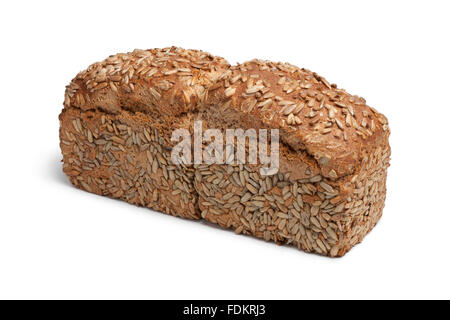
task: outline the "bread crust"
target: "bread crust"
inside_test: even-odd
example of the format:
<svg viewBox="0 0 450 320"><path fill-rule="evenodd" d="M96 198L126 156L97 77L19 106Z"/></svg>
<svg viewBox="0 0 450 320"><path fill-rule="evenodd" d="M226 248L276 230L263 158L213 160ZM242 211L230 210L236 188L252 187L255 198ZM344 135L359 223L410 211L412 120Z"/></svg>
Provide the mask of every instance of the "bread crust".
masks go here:
<svg viewBox="0 0 450 320"><path fill-rule="evenodd" d="M77 75L66 89L64 108L75 107L83 111L98 110L112 114L117 114L124 110L131 112L140 112L155 117L161 116L165 117L170 116L174 117L197 108L204 98L208 88L229 66L228 62L224 59L199 50L187 50L175 47L170 48L143 50L135 50L130 53L124 53L113 55L102 61L93 64Z"/></svg>
<svg viewBox="0 0 450 320"><path fill-rule="evenodd" d="M385 145L390 132L386 118L374 109L368 106L363 98L349 94L344 90L330 84L322 77L306 69L302 69L287 63L277 63L261 60L254 60L232 67L226 72L210 91L207 104L214 106L225 104L242 115L242 126L250 125L264 128L275 128L280 130L280 140L296 152L304 151L315 160L322 175L331 179L337 179L357 172L363 156L372 153L375 147L381 143Z"/></svg>

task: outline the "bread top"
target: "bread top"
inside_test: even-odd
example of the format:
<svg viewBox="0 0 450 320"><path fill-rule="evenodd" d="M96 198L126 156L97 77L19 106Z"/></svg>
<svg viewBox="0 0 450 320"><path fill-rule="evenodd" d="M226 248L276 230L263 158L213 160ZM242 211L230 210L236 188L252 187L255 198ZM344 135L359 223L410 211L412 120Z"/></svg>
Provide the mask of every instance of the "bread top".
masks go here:
<svg viewBox="0 0 450 320"><path fill-rule="evenodd" d="M130 53L122 53L111 56L101 62L94 63L75 77L66 89L64 108L75 107L84 111L93 110L99 110L109 113L117 113L124 109L133 112L140 112L155 116L165 116L174 117L197 107L199 102L205 97L207 90L223 72L229 68L228 62L224 59L199 50L187 50L175 47L145 50L135 50Z"/></svg>
<svg viewBox="0 0 450 320"><path fill-rule="evenodd" d="M367 105L364 99L350 94L330 84L322 77L308 70L299 68L290 64L258 60L254 60L232 67L226 71L208 93L207 105L223 103L224 108L231 108L245 117L247 123L259 123L260 127L280 129L280 141L295 151L305 151L314 158L323 176L334 180L353 173L357 170L363 157L370 155L371 150L381 143L386 143L389 132L387 119L381 114Z"/></svg>
<svg viewBox="0 0 450 320"><path fill-rule="evenodd" d="M66 89L64 107L91 111L100 110L107 113L119 113L123 110L144 113L158 120L162 126L173 126L180 116L212 104L223 106L222 110L231 107L242 120L241 124L243 129L247 126L280 129L280 140L294 152L307 153L315 162L322 175L333 180L355 172L360 164L363 157L367 157L374 147L382 143L387 144L389 130L386 118L371 107L367 106L364 99L350 94L330 84L322 77L310 71L285 63L277 63L260 60L254 60L231 67L225 59L197 50L187 50L175 47L159 49L141 50L113 55L101 62L94 63L75 77Z"/></svg>

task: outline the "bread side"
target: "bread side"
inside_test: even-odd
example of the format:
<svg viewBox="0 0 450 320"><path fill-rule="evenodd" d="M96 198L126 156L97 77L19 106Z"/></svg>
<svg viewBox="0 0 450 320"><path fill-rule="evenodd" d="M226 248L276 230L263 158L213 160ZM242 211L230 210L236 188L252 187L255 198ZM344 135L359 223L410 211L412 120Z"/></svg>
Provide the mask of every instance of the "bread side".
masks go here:
<svg viewBox="0 0 450 320"><path fill-rule="evenodd" d="M338 184L333 184L319 175L301 179L292 179L290 171L283 171L271 176L261 176L257 167L245 165L227 165L197 166L195 173L195 188L199 195L199 206L202 218L225 228L232 228L236 233L250 235L280 244L289 244L305 251L332 256L342 256L363 239L366 234L373 228L380 218L384 204L386 188L386 166L388 162L388 155L379 147L370 159L365 160L361 168L363 173Z"/></svg>
<svg viewBox="0 0 450 320"><path fill-rule="evenodd" d="M193 174L193 169L182 165L178 166L171 164L170 151L154 125L146 116L132 114L124 111L116 115L106 114L99 111L88 111L84 112L74 108L64 109L61 115L61 148L63 155L63 169L73 185L81 189L101 195L118 198L133 204L147 207L173 215L191 219L198 219L197 196L192 184Z"/></svg>

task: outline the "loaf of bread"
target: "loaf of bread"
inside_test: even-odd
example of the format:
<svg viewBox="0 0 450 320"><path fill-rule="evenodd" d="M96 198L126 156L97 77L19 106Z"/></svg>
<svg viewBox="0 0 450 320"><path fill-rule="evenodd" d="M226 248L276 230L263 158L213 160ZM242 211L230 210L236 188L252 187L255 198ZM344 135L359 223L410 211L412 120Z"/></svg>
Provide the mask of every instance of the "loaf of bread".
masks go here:
<svg viewBox="0 0 450 320"><path fill-rule="evenodd" d="M342 256L371 230L381 217L386 191L386 174L390 156L388 123L385 117L367 105L362 98L348 94L315 73L287 64L256 60L231 67L224 59L199 51L172 47L163 49L136 50L131 53L114 55L78 74L66 89L64 108L60 116L60 144L63 156L63 170L76 187L94 193L120 199L172 215L193 219L203 219L242 234L293 245L305 251L331 256ZM273 173L262 174L260 163L175 163L170 154L177 143L171 139L175 129L184 129L192 134L195 121L201 121L202 127L218 129L225 136L227 129L279 129L279 169Z"/></svg>

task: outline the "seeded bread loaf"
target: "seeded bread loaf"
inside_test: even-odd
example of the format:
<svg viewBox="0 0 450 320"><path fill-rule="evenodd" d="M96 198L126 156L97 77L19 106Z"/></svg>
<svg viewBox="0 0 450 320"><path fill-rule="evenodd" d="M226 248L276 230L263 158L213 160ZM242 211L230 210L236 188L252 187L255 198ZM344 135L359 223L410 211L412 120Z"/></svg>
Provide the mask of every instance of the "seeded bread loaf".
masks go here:
<svg viewBox="0 0 450 320"><path fill-rule="evenodd" d="M226 228L275 242L292 244L303 250L331 256L342 256L371 230L381 216L385 197L386 170L389 164L390 149L388 143L389 130L386 118L365 104L363 99L349 94L314 73L291 65L257 60L232 67L223 59L195 50L172 48L137 51L127 54L119 54L92 65L76 77L67 88L63 110L60 116L60 144L63 155L63 170L76 187L174 215L194 219L202 218ZM260 165L244 164L173 164L170 153L175 143L170 138L174 129L186 129L192 133L194 120L202 120L203 127L224 130L233 128L280 129L280 165L277 174L266 176L260 174Z"/></svg>

